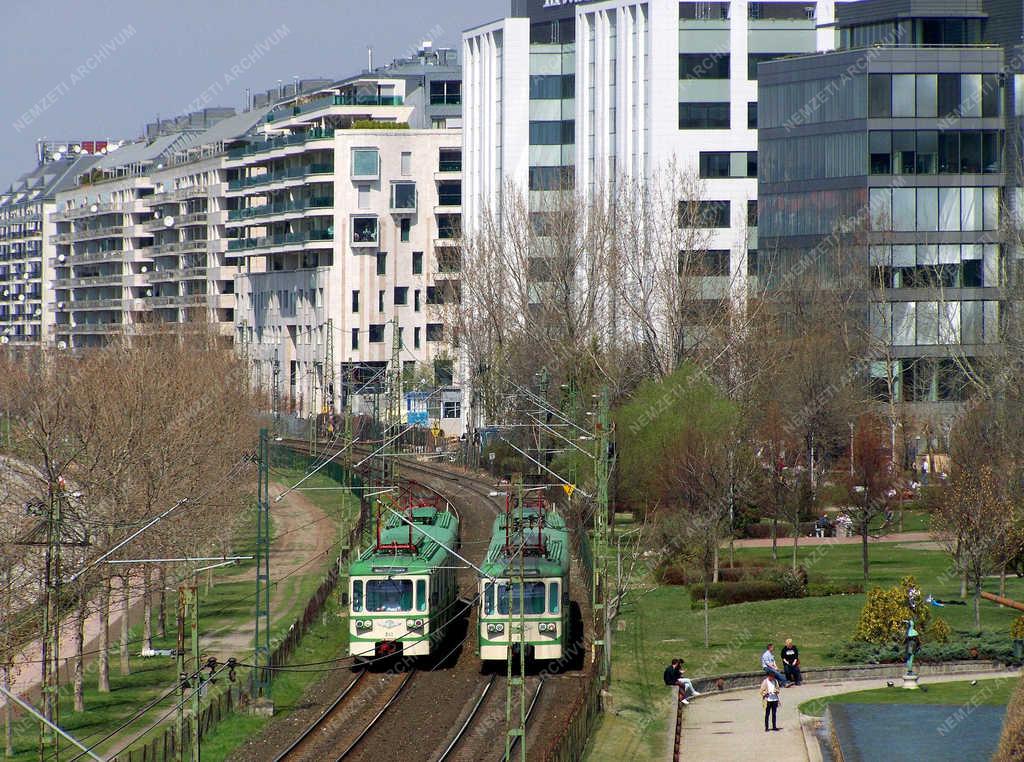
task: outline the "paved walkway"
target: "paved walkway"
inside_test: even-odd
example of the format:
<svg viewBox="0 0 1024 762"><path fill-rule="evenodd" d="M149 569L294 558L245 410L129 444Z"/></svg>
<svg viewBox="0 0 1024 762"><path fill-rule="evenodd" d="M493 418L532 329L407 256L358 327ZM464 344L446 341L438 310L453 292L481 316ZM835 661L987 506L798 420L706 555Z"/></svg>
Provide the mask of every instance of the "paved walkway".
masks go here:
<svg viewBox="0 0 1024 762"><path fill-rule="evenodd" d="M931 532L921 531L913 532L893 533L878 537L869 537L869 543L888 542L918 542L935 540ZM822 538L816 537L800 537L799 546L836 545L853 545L861 543L861 536L839 538L835 537ZM771 547L771 538L758 538L756 539L738 539L734 541L734 547ZM792 536L780 536L776 541L780 550L792 550Z"/></svg>
<svg viewBox="0 0 1024 762"><path fill-rule="evenodd" d="M691 700L689 705L684 707L682 746L682 758L689 760L720 760L729 762L753 759L769 759L773 762L820 762L822 757L808 727L806 735L800 724L798 706L805 701L821 696L885 687L887 678L810 684L784 689L778 714L779 732L764 732L763 725L764 714L759 691L755 689L709 694ZM1017 677L1018 672L986 672L928 677L922 677L922 683ZM674 736L674 715L669 722L669 750Z"/></svg>

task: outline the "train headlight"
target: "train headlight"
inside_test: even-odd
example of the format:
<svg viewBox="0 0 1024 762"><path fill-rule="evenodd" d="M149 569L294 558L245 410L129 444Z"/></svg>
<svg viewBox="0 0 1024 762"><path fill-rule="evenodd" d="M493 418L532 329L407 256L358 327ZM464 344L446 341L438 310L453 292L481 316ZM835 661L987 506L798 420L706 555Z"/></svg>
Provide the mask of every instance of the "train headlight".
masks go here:
<svg viewBox="0 0 1024 762"><path fill-rule="evenodd" d="M486 628L487 632L492 632L492 634L495 630L495 625L491 623L487 623Z"/></svg>
<svg viewBox="0 0 1024 762"><path fill-rule="evenodd" d="M424 620L422 619L417 619L415 622L415 627L420 628L422 628L424 624Z"/></svg>
<svg viewBox="0 0 1024 762"><path fill-rule="evenodd" d="M495 625L495 632L500 633L504 632L504 625L499 623Z"/></svg>
<svg viewBox="0 0 1024 762"><path fill-rule="evenodd" d="M357 629L370 629L372 626L372 621L368 620L361 620L356 622Z"/></svg>
<svg viewBox="0 0 1024 762"><path fill-rule="evenodd" d="M411 628L415 627L415 620L409 619L406 622L407 629L408 628L412 629Z"/></svg>

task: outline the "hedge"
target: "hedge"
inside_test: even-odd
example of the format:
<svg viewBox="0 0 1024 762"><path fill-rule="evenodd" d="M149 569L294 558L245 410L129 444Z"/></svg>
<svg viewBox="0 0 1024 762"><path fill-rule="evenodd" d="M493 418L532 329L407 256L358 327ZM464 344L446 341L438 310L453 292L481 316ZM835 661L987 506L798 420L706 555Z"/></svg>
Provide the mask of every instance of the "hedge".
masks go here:
<svg viewBox="0 0 1024 762"><path fill-rule="evenodd" d="M737 582L725 582L713 583L708 586L708 593L709 603L716 605L730 605L739 603L787 598L796 598L802 596L796 595L781 582L777 581L757 580L749 580ZM693 605L698 607L703 604L704 589L702 584L694 584L689 586L689 590Z"/></svg>
<svg viewBox="0 0 1024 762"><path fill-rule="evenodd" d="M751 539L768 539L771 535L771 523L755 523L747 526L744 531L744 537ZM779 522L777 526L777 536L780 540L788 538L792 540L792 524L787 522ZM806 537L814 534L815 522L800 522L800 537Z"/></svg>

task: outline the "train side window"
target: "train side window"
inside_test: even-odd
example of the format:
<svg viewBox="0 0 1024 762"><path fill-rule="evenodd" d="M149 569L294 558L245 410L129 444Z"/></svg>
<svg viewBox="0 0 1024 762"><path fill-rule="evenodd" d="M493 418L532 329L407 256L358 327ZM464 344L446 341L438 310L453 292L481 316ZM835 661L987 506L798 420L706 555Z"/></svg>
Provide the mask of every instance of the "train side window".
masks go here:
<svg viewBox="0 0 1024 762"><path fill-rule="evenodd" d="M416 605L418 611L425 611L427 607L426 579L418 579L416 582Z"/></svg>
<svg viewBox="0 0 1024 762"><path fill-rule="evenodd" d="M354 580L352 584L352 609L354 612L358 612L362 611L363 601L363 582L360 580Z"/></svg>
<svg viewBox="0 0 1024 762"><path fill-rule="evenodd" d="M484 598L484 613L487 615L493 614L494 605L493 592L494 584L489 582L485 584L483 600Z"/></svg>
<svg viewBox="0 0 1024 762"><path fill-rule="evenodd" d="M549 605L550 613L555 614L559 613L560 600L559 587L559 583L557 581L549 583Z"/></svg>

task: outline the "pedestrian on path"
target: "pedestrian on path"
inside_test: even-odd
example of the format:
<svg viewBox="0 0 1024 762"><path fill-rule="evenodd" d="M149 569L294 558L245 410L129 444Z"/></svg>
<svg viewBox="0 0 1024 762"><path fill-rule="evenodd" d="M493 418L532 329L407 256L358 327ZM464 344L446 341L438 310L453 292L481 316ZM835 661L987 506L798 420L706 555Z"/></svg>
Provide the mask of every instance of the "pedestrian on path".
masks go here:
<svg viewBox="0 0 1024 762"><path fill-rule="evenodd" d="M761 660L762 668L766 674L772 676L781 683L782 687L787 687L788 683L786 676L779 672L773 652L774 647L772 643L767 643L766 650L762 655Z"/></svg>
<svg viewBox="0 0 1024 762"><path fill-rule="evenodd" d="M779 684L774 674L769 673L763 681L760 687L760 691L765 712L764 715L764 728L765 732L769 732L769 717L771 720L771 730L776 731L780 730L777 725L777 713L780 702Z"/></svg>
<svg viewBox="0 0 1024 762"><path fill-rule="evenodd" d="M799 655L798 650L793 644L792 639L787 638L784 647L781 652L785 675L787 681L799 686L802 682L802 677L799 665Z"/></svg>

